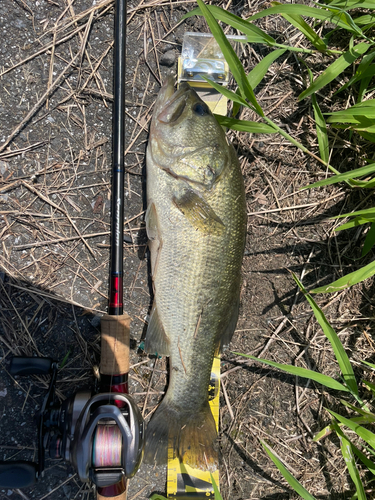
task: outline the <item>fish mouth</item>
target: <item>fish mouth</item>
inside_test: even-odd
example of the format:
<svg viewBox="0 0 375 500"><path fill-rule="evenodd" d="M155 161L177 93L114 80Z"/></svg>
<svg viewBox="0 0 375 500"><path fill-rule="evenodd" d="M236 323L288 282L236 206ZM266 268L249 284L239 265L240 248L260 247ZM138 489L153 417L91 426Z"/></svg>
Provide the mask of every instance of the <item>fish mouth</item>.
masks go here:
<svg viewBox="0 0 375 500"><path fill-rule="evenodd" d="M182 83L177 91L173 92L174 88L173 79L168 79L163 86L163 102L161 106L162 110L157 116L157 120L165 124L171 124L177 121L182 114L186 106L189 94L192 90L190 86L186 83Z"/></svg>

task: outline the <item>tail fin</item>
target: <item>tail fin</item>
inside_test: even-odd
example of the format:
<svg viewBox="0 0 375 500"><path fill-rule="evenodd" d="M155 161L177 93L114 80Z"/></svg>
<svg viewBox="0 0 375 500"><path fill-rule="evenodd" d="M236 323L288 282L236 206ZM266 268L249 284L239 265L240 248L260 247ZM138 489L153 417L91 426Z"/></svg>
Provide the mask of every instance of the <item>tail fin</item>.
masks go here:
<svg viewBox="0 0 375 500"><path fill-rule="evenodd" d="M146 432L146 441L144 463L162 465L167 463L168 455L168 443L173 448L174 458L178 457L181 462L198 469L214 471L218 466L218 454L216 442L217 435L215 422L210 409L208 402L200 409L193 412L188 410L182 411L175 408L168 403L168 398L165 397L148 425Z"/></svg>

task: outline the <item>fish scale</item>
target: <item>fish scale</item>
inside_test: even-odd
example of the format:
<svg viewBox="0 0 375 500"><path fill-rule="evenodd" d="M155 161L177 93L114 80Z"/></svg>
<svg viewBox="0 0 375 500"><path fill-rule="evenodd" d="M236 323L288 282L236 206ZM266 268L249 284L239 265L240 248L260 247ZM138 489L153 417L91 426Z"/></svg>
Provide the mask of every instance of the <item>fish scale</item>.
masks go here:
<svg viewBox="0 0 375 500"><path fill-rule="evenodd" d="M238 161L232 146L228 145L223 130L196 92L185 83L173 94L173 80L167 80L160 92L155 107L147 152L147 201L146 224L151 255L151 265L154 294L154 303L146 336L145 350L169 356L170 368L169 386L165 397L151 420L147 430L145 457L146 462L166 463L168 443L172 445L175 456L192 467L214 470L217 466L216 427L208 402L208 390L214 353L219 350L221 344L229 342L237 321L240 286L240 273L246 233L246 218L244 184Z"/></svg>

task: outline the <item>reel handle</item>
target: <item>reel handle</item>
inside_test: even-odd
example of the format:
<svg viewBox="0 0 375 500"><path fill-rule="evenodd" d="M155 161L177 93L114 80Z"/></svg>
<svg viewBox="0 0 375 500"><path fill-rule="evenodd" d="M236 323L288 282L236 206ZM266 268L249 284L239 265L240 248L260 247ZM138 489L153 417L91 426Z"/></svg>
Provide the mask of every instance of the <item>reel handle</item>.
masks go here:
<svg viewBox="0 0 375 500"><path fill-rule="evenodd" d="M11 361L9 371L11 375L42 375L50 373L53 362L53 360L49 358L19 356L18 356L12 358Z"/></svg>
<svg viewBox="0 0 375 500"><path fill-rule="evenodd" d="M11 461L7 462L0 462L0 488L9 488L11 489L28 487L34 485L36 481L38 468L37 464L33 462L21 461Z"/></svg>

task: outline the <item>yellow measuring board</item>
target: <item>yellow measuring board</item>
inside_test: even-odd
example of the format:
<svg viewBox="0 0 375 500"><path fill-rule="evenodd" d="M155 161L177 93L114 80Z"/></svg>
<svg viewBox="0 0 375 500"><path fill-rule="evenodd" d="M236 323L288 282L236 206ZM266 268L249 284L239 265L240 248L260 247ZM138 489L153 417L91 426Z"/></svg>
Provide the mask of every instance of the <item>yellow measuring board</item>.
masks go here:
<svg viewBox="0 0 375 500"><path fill-rule="evenodd" d="M198 499L214 499L214 495L210 472L193 468L180 462L179 458L173 458L173 449L169 447L168 454L167 491L167 497L172 499L175 498L179 500ZM220 386L220 357L215 357L212 368L209 390L209 402L212 413L215 420L217 431L219 426L219 408ZM215 470L212 474L217 486L219 487L219 470Z"/></svg>

